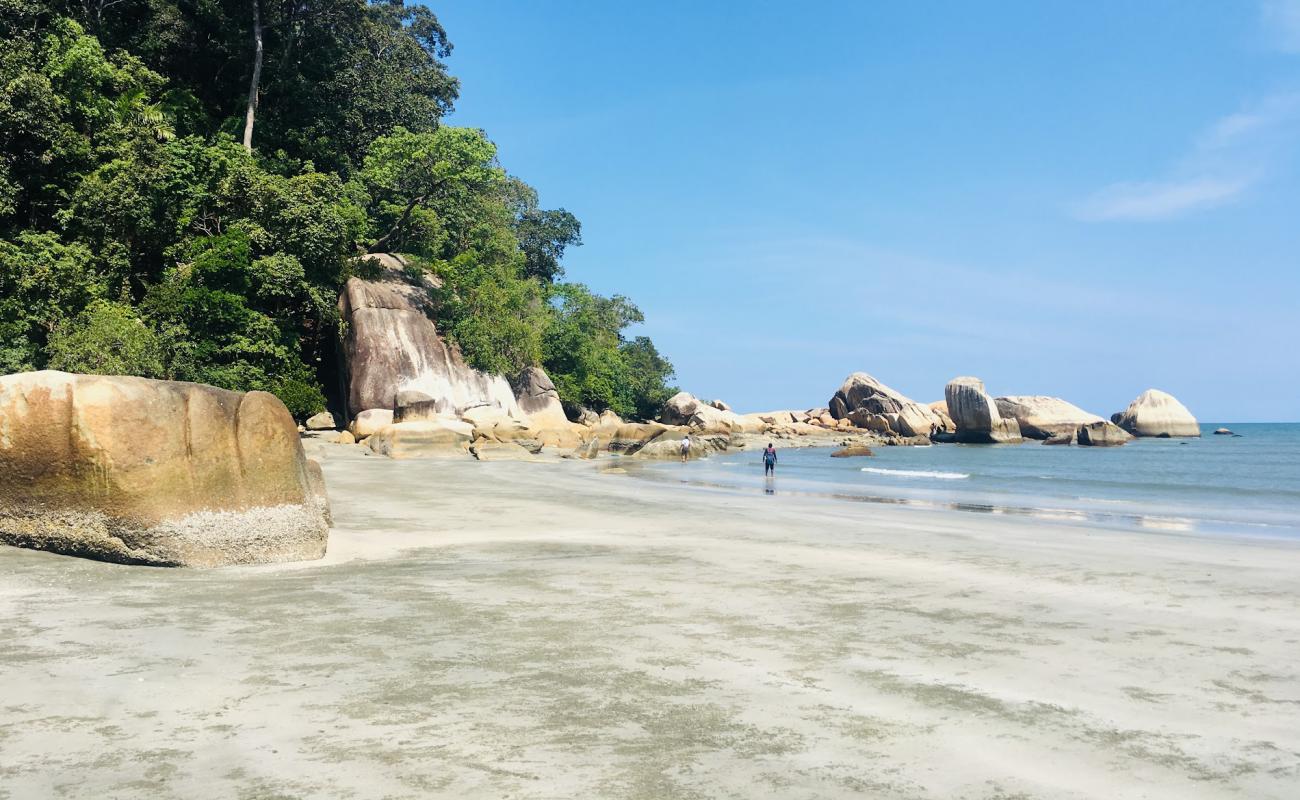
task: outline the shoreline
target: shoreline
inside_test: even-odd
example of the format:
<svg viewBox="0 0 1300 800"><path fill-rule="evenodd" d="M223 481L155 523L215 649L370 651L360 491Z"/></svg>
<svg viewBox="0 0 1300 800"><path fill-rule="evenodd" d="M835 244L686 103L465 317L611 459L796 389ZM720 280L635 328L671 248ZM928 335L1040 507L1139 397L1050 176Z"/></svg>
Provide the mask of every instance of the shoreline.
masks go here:
<svg viewBox="0 0 1300 800"><path fill-rule="evenodd" d="M337 523L324 561L204 570L141 570L12 548L0 548L0 664L9 678L0 745L0 796L175 797L200 795L554 797L1091 797L1284 798L1300 778L1300 678L1292 659L1300 642L1300 544L1282 541L1150 534L1017 517L831 502L816 498L707 492L637 479L611 461L561 463L394 461L330 445L322 460Z"/></svg>

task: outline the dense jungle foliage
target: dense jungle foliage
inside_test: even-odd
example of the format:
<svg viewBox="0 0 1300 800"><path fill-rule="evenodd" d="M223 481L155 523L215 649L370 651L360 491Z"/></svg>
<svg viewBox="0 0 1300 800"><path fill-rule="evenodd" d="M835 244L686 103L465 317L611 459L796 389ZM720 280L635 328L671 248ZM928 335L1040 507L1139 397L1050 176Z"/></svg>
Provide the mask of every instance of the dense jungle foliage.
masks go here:
<svg viewBox="0 0 1300 800"><path fill-rule="evenodd" d="M0 0L0 373L46 368L198 381L232 389L273 391L300 417L324 408L341 325L336 305L338 292L366 252L401 252L440 278L438 324L474 366L508 375L535 363L546 368L567 403L649 417L668 395L672 368L646 337L624 336L642 315L625 297L599 297L581 285L561 282L565 248L582 244L580 224L570 212L540 208L536 191L500 167L494 144L479 130L439 124L457 99L458 83L443 64L453 47L432 11L395 0Z"/></svg>

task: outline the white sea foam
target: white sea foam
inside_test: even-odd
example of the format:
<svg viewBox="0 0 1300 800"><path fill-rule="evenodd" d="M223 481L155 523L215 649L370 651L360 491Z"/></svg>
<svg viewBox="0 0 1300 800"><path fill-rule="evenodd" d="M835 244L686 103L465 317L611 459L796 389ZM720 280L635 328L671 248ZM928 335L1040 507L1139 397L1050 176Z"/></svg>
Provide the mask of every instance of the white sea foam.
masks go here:
<svg viewBox="0 0 1300 800"><path fill-rule="evenodd" d="M867 473L915 478L928 478L944 480L957 480L969 478L969 474L964 473L922 470L899 470L883 468L865 467L860 470Z"/></svg>

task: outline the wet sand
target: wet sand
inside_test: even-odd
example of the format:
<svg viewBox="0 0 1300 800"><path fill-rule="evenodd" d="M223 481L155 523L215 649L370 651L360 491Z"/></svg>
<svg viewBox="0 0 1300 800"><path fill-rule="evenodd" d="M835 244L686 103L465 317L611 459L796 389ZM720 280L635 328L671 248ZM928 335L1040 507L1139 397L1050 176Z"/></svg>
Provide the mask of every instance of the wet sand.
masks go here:
<svg viewBox="0 0 1300 800"><path fill-rule="evenodd" d="M1125 531L1036 519L876 506L780 494L734 494L646 481L593 464L393 462L334 445L321 448L336 522L327 559L314 563L199 571L126 567L0 547L0 798L757 798L1292 798L1300 795L1300 543Z"/></svg>

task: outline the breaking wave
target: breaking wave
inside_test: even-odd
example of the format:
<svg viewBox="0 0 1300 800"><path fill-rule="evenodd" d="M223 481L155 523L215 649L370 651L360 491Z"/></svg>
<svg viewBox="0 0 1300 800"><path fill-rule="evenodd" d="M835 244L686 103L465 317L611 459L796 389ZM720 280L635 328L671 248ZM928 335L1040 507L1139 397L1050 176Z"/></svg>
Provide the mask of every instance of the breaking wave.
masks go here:
<svg viewBox="0 0 1300 800"><path fill-rule="evenodd" d="M860 470L867 473L917 478L927 478L945 480L957 480L969 478L969 474L963 473L925 470L900 470L883 468L865 467Z"/></svg>

